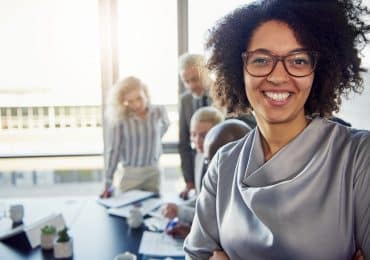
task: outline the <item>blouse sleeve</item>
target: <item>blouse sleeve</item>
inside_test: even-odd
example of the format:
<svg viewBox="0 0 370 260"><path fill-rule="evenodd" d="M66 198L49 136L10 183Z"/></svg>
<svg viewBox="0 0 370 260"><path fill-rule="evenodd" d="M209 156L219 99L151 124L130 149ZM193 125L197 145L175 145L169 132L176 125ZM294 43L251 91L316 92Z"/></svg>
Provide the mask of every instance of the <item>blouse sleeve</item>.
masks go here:
<svg viewBox="0 0 370 260"><path fill-rule="evenodd" d="M169 127L170 123L170 122L166 108L164 106L160 106L160 114L159 118L161 122L161 138L166 133Z"/></svg>
<svg viewBox="0 0 370 260"><path fill-rule="evenodd" d="M122 145L122 140L121 136L122 136L121 130L122 132L122 128L119 124L116 124L108 126L107 140L106 145L107 147L105 153L105 183L107 187L111 186L113 181L113 176L117 166L119 159L119 155L120 149Z"/></svg>
<svg viewBox="0 0 370 260"><path fill-rule="evenodd" d="M363 142L359 146L357 161L357 170L355 171L354 188L354 197L355 219L355 230L356 248L362 250L365 256L365 259L370 259L370 135L368 134Z"/></svg>
<svg viewBox="0 0 370 260"><path fill-rule="evenodd" d="M216 210L216 198L218 178L218 166L217 168L219 154L217 153L211 163L208 171L204 178L203 187L199 195L196 205L195 214L190 232L185 241L184 248L186 255L186 259L209 259L214 250L220 250L221 248L219 239L218 224Z"/></svg>

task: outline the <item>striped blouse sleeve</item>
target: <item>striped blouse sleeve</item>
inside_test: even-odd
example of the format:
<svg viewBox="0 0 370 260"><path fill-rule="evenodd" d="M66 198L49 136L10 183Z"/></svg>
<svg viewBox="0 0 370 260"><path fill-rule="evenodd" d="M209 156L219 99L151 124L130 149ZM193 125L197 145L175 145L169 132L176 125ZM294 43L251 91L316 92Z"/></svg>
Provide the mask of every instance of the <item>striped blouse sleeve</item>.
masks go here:
<svg viewBox="0 0 370 260"><path fill-rule="evenodd" d="M166 106L159 106L159 119L161 123L161 128L160 133L162 138L165 133L166 133L169 127L170 123L170 122L167 111L165 107Z"/></svg>
<svg viewBox="0 0 370 260"><path fill-rule="evenodd" d="M108 187L112 185L114 172L116 170L119 159L119 154L121 146L123 145L122 142L123 141L121 137L123 133L122 132L122 126L119 124L115 124L108 127L107 139L106 146L107 146L105 154L106 158L105 159L105 183Z"/></svg>

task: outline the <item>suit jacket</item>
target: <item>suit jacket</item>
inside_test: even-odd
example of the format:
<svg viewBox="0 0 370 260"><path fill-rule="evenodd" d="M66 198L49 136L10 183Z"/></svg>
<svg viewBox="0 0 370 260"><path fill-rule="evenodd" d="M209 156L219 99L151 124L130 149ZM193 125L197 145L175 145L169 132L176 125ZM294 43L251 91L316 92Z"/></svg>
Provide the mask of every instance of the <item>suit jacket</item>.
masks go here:
<svg viewBox="0 0 370 260"><path fill-rule="evenodd" d="M195 99L191 93L187 91L180 97L179 118L179 150L181 161L181 167L184 178L186 182L194 182L194 161L195 151L192 149L190 139L190 124L191 118L194 113L198 107L194 106ZM206 95L206 105L210 105L212 102L207 92Z"/></svg>

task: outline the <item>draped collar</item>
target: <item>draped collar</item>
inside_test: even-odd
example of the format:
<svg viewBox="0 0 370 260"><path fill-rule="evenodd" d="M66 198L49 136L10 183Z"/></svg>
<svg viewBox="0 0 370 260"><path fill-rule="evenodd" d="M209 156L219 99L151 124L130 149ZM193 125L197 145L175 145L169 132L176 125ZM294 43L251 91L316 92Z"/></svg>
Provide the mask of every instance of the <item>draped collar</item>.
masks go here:
<svg viewBox="0 0 370 260"><path fill-rule="evenodd" d="M240 153L237 167L238 179L238 183L243 187L261 187L274 185L282 182L291 180L304 170L305 167L309 167L310 162L315 156L316 151L320 146L320 140L325 137L324 124L323 119L318 118L314 118L310 124L296 137L283 147L271 158L265 162L262 147L261 135L257 126L246 140Z"/></svg>

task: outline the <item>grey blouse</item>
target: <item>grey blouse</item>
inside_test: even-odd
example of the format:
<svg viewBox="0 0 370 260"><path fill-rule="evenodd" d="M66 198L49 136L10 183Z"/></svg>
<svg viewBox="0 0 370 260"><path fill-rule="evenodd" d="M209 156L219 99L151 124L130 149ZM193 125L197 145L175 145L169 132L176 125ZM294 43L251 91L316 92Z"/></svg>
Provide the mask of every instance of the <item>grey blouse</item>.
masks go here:
<svg viewBox="0 0 370 260"><path fill-rule="evenodd" d="M231 259L350 259L358 247L363 249L366 258L370 258L370 136L368 131L354 130L320 118L315 118L298 136L284 147L269 160L264 162L259 129L255 128L244 139L222 147L212 161L203 183L203 187L197 202L196 212L191 231L186 240L184 247L187 259L208 259L214 249L224 250Z"/></svg>

